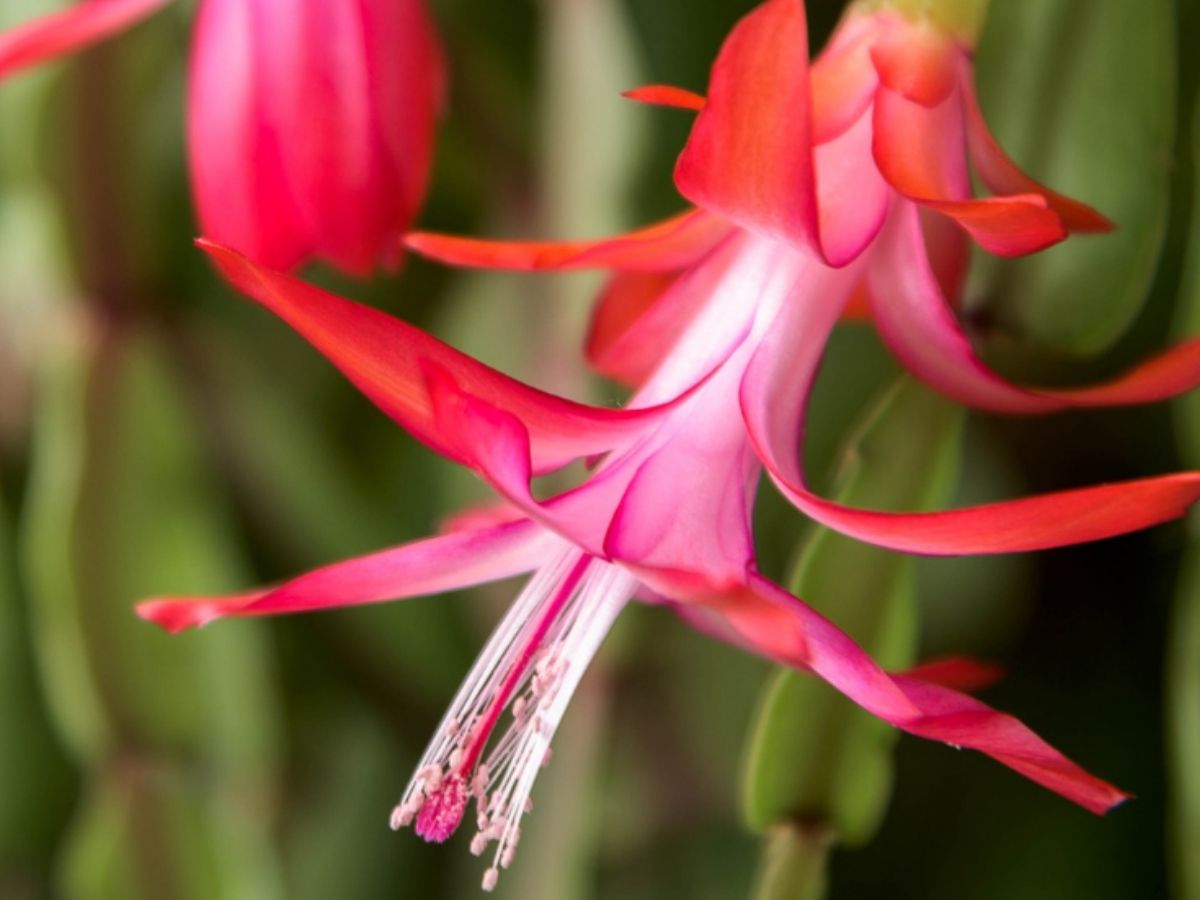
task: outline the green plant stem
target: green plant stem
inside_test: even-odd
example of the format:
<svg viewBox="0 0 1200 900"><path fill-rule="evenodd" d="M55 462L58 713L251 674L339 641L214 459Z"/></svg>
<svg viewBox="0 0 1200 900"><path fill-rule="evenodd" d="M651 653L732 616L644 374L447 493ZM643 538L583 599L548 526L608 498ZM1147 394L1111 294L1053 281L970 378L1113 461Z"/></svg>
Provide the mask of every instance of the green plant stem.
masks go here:
<svg viewBox="0 0 1200 900"><path fill-rule="evenodd" d="M753 897L757 900L821 900L826 896L828 887L827 862L834 835L826 828L793 823L778 826L771 834L767 844Z"/></svg>

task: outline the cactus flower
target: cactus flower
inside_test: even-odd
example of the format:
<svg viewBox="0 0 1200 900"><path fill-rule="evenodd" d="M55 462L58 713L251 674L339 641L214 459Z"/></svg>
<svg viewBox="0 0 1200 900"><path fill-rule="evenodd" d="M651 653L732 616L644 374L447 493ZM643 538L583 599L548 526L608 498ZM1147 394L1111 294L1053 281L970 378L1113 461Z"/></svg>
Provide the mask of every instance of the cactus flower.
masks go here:
<svg viewBox="0 0 1200 900"><path fill-rule="evenodd" d="M810 491L801 466L807 400L830 332L856 299L866 297L880 332L910 369L952 396L1005 412L1043 412L1073 404L1142 402L1182 390L1200 380L1200 350L1193 342L1105 386L1071 393L1010 386L982 367L959 329L952 305L966 252L948 225L1000 253L1028 252L1062 237L1068 228L1106 228L1100 216L1023 180L1018 192L975 201L964 178L968 58L956 38L921 30L887 12L856 8L810 73L800 0L769 0L738 23L718 58L708 99L662 87L638 95L701 110L675 178L696 209L632 234L599 241L505 244L433 235L412 235L409 246L451 262L519 269L599 267L615 270L599 304L587 351L600 369L638 386L622 410L590 407L537 391L475 361L410 325L257 264L228 248L202 242L226 278L309 340L382 410L430 448L476 472L496 490L502 504L427 539L327 566L271 588L223 597L153 599L138 606L139 615L174 632L222 618L301 612L438 593L528 572L531 578L484 648L394 810L393 827L413 826L427 840L446 840L474 809L472 851L492 854L482 882L489 890L513 857L535 778L571 693L620 610L633 600L667 604L692 626L782 664L819 676L871 713L909 733L982 752L1091 811L1103 813L1126 795L1078 767L1015 719L961 692L975 673L962 664L889 674L835 625L758 571L750 515L762 470L800 510L829 527L890 549L934 555L1016 552L1100 539L1179 517L1200 495L1200 473L1185 473L940 512L911 514L851 508ZM593 463L575 486L547 498L534 496L531 480L579 460ZM900 125L880 124L901 101ZM911 58L918 60L919 77L903 74Z"/></svg>
<svg viewBox="0 0 1200 900"><path fill-rule="evenodd" d="M173 632L228 617L275 615L439 593L531 571L531 580L492 635L393 813L393 826L413 825L427 840L446 840L475 803L473 851L493 853L483 884L489 888L513 856L532 786L571 693L621 608L634 599L669 605L695 627L780 663L817 675L877 716L913 734L979 750L1090 810L1104 812L1125 795L1072 763L1011 716L997 712L946 682L972 681L970 667L939 667L906 674L887 673L835 625L757 571L750 515L763 460L785 472L789 495L814 518L882 546L931 554L989 553L1057 546L1119 534L1178 516L1200 495L1200 474L1182 474L937 513L905 514L850 509L807 492L798 471L800 423L824 345L853 286L847 274L785 244L738 233L676 280L666 302L691 311L687 324L627 406L619 410L586 406L535 390L463 355L411 325L258 265L232 250L201 242L229 281L298 330L381 409L433 450L474 470L501 495L500 508L465 516L443 534L318 569L276 587L222 597L153 599L138 605L139 615ZM579 485L544 500L534 496L531 479L582 458L595 463Z"/></svg>

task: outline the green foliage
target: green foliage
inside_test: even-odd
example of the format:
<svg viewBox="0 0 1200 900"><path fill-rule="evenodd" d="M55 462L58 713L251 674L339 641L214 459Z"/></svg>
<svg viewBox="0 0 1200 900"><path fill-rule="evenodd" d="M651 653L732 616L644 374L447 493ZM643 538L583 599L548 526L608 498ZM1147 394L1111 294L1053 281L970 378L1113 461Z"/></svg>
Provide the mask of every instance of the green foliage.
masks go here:
<svg viewBox="0 0 1200 900"><path fill-rule="evenodd" d="M148 336L121 332L64 340L50 357L39 395L40 423L27 516L27 576L36 605L35 632L56 721L89 774L88 798L73 826L62 859L64 897L124 896L260 897L272 871L265 841L277 741L265 643L254 626L172 638L132 615L133 601L160 591L207 592L238 587L241 567L230 539L235 535L203 463L201 436L189 423L180 391L161 345ZM137 886L142 878L163 879L175 889ZM147 840L148 833L166 845L160 852Z"/></svg>
<svg viewBox="0 0 1200 900"><path fill-rule="evenodd" d="M1171 781L1170 832L1169 856L1178 900L1200 899L1200 715L1200 529L1195 511L1189 520L1191 540L1177 588L1168 638L1166 666L1167 700L1167 755ZM1193 336L1200 328L1200 218L1196 217L1200 202L1200 132L1200 101L1193 116L1194 188L1190 240L1187 248L1178 319L1181 336ZM1194 393L1176 402L1177 423L1185 444L1186 457L1192 466L1200 465L1200 398Z"/></svg>
<svg viewBox="0 0 1200 900"><path fill-rule="evenodd" d="M1043 344L1054 350L1084 355L1103 351L1125 332L1145 301L1159 257L1167 222L1171 155L1176 133L1176 83L1175 16L1171 0L1007 0L991 4L977 56L977 78L983 112L1006 150L1031 175L1048 186L1092 205L1115 222L1118 230L1108 235L1077 237L1033 257L996 262L976 284L977 301L989 319L1022 343Z"/></svg>

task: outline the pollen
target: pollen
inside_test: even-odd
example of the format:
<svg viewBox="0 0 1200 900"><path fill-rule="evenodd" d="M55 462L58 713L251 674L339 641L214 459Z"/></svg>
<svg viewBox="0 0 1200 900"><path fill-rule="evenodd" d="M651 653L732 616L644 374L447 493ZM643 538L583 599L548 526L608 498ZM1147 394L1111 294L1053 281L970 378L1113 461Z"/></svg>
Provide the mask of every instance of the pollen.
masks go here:
<svg viewBox="0 0 1200 900"><path fill-rule="evenodd" d="M445 780L427 796L416 817L415 828L416 833L428 842L441 843L448 839L457 829L462 819L467 805L468 795L465 784L460 777L452 776Z"/></svg>
<svg viewBox="0 0 1200 900"><path fill-rule="evenodd" d="M621 569L572 551L554 559L531 580L484 649L426 751L392 817L393 829L413 824L418 834L429 842L444 842L458 829L469 803L474 800L476 830L469 847L475 856L491 855L491 864L482 877L484 890L492 890L502 871L512 865L521 836L520 818L532 810L531 790L538 771L550 760L550 743L570 697L612 623L634 592L636 580Z"/></svg>

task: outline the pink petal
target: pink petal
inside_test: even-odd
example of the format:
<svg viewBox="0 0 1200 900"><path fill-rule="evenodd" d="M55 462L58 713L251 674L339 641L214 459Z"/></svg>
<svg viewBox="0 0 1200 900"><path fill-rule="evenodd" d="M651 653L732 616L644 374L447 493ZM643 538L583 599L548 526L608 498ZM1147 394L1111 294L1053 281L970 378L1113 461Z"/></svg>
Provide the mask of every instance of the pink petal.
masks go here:
<svg viewBox="0 0 1200 900"><path fill-rule="evenodd" d="M884 29L871 48L871 56L883 85L909 100L927 107L936 107L950 96L956 85L958 74L958 60L961 52L950 35L929 21L911 22L896 18L892 27Z"/></svg>
<svg viewBox="0 0 1200 900"><path fill-rule="evenodd" d="M767 331L747 369L741 386L740 403L750 439L776 485L801 511L824 525L861 540L900 551L936 555L1013 552L1069 545L1131 532L1181 516L1200 495L1200 473L1186 473L1124 482L935 513L900 513L850 508L815 495L805 485L800 450L807 399L827 336L832 328L849 287L840 296L827 285L815 284L784 306L780 317Z"/></svg>
<svg viewBox="0 0 1200 900"><path fill-rule="evenodd" d="M680 397L678 405L654 428L610 454L583 485L541 502L532 495L528 431L516 417L473 395L469 388L443 372L429 371L428 378L438 432L449 445L508 501L594 556L649 565L699 569L709 578L740 576L752 553L747 522L750 472L756 465L747 451L742 423L728 417L751 345L745 341L758 302L775 308L786 300L801 273L789 263L794 255L779 243L736 237L678 280L668 293L677 295L693 292L704 300L687 331L635 397L635 403L662 397ZM812 268L824 269L807 257Z"/></svg>
<svg viewBox="0 0 1200 900"><path fill-rule="evenodd" d="M686 110L698 111L704 108L706 101L704 96L683 88L670 85L654 84L634 88L623 92L623 96L629 99L648 104Z"/></svg>
<svg viewBox="0 0 1200 900"><path fill-rule="evenodd" d="M534 521L570 540L590 555L604 559L603 540L608 521L624 489L635 470L630 465L606 468L582 487L573 489L544 502L534 497L531 484L533 473L528 429L516 416L469 393L448 372L432 368L427 373L427 387L438 432L457 457L481 476L509 503Z"/></svg>
<svg viewBox="0 0 1200 900"><path fill-rule="evenodd" d="M432 166L437 124L445 104L447 89L446 60L425 0L378 0L363 6L368 77L375 100L371 106L379 139L380 166L395 186L395 196L383 199L389 206L384 230L378 234L379 252L394 259L402 250L403 232L411 225L423 203Z"/></svg>
<svg viewBox="0 0 1200 900"><path fill-rule="evenodd" d="M367 275L380 259L393 265L401 256L400 242L424 194L443 79L440 51L421 0L334 0L313 4L248 3L243 0L208 0L200 5L189 80L189 150L198 211L205 233L272 267L289 269L314 254L355 275Z"/></svg>
<svg viewBox="0 0 1200 900"><path fill-rule="evenodd" d="M533 389L457 351L419 329L376 310L348 301L284 274L262 267L232 250L201 239L197 244L209 254L230 283L284 319L332 361L366 396L420 440L439 452L462 461L462 450L449 444L437 428L427 388L427 373L432 368L441 369L489 403L518 415L530 430L534 471L553 470L571 460L605 451L620 441L631 439L659 419L666 408L607 410L579 404Z"/></svg>
<svg viewBox="0 0 1200 900"><path fill-rule="evenodd" d="M900 674L910 678L964 692L974 692L991 686L1003 678L1004 670L998 666L962 657L944 657L917 665Z"/></svg>
<svg viewBox="0 0 1200 900"><path fill-rule="evenodd" d="M730 421L727 412L735 403L741 368L732 361L678 415L682 419L659 446L648 453L624 491L605 538L604 547L608 558L655 569L688 570L699 573L710 583L737 583L755 558L750 519L752 500L761 470L739 423Z"/></svg>
<svg viewBox="0 0 1200 900"><path fill-rule="evenodd" d="M964 61L962 78L964 103L966 114L966 133L972 161L983 183L997 195L1037 194L1044 197L1049 207L1057 213L1068 230L1076 232L1108 232L1115 227L1111 221L1092 208L1043 186L1025 174L1006 154L988 127L979 106L969 62Z"/></svg>
<svg viewBox="0 0 1200 900"><path fill-rule="evenodd" d="M830 141L842 134L866 112L871 103L878 85L878 76L869 54L874 34L873 17L850 13L837 30L830 43L812 63L810 67L813 140L818 145Z"/></svg>
<svg viewBox="0 0 1200 900"><path fill-rule="evenodd" d="M874 107L874 157L885 180L904 196L954 219L985 249L1000 256L1014 256L1035 252L1063 239L1067 233L1057 213L1048 206L1044 196L1035 193L972 200L965 165L962 100L957 90L935 108L923 106L883 87L877 92Z"/></svg>
<svg viewBox="0 0 1200 900"><path fill-rule="evenodd" d="M291 579L280 586L221 597L161 598L142 602L136 607L138 615L174 633L227 617L258 616L313 611L442 593L513 576L534 569L556 540L525 518L482 530L458 531L332 564Z"/></svg>
<svg viewBox="0 0 1200 900"><path fill-rule="evenodd" d="M831 260L848 261L857 258L872 242L884 224L893 192L876 167L872 154L872 118L868 111L854 124L837 137L815 148L814 157L821 238L827 255Z"/></svg>
<svg viewBox="0 0 1200 900"><path fill-rule="evenodd" d="M957 691L907 675L892 676L885 672L851 638L806 604L764 578L751 573L746 587L721 593L701 593L681 599L704 610L717 624L709 628L778 662L815 673L867 711L901 729L925 738L979 751L1095 813L1102 813L1123 801L1127 795L1077 766L1014 718Z"/></svg>
<svg viewBox="0 0 1200 900"><path fill-rule="evenodd" d="M728 36L714 65L706 105L696 118L689 140L678 160L675 173L676 184L681 193L695 204L723 215L756 233L816 248L820 247L813 182L812 137L805 9L801 0L767 0L742 19Z"/></svg>
<svg viewBox="0 0 1200 900"><path fill-rule="evenodd" d="M419 232L406 235L405 242L410 249L446 264L471 267L522 270L604 268L646 272L670 271L685 267L699 259L734 230L727 222L702 210L693 209L664 221L624 235L587 241L547 242L501 242Z"/></svg>
<svg viewBox="0 0 1200 900"><path fill-rule="evenodd" d="M0 80L23 68L81 49L121 32L165 5L170 0L81 0L70 7L38 18L0 33Z"/></svg>
<svg viewBox="0 0 1200 900"><path fill-rule="evenodd" d="M266 32L257 20L260 5L238 0L206 0L197 10L188 75L188 108L186 120L189 168L197 214L204 233L266 265L282 269L295 268L312 250L314 225L302 203L291 172L290 154L274 121L280 117L275 107L298 108L300 75L307 72L307 61L299 54L304 45L298 32L302 17L282 16L278 28Z"/></svg>
<svg viewBox="0 0 1200 900"><path fill-rule="evenodd" d="M975 407L1006 413L1045 413L1072 407L1137 404L1165 399L1200 385L1200 341L1185 342L1111 382L1094 387L1068 390L1030 389L1011 384L989 370L977 356L944 299L926 259L926 246L915 207L899 208L882 235L870 275L873 315L882 337L906 368L946 395Z"/></svg>

